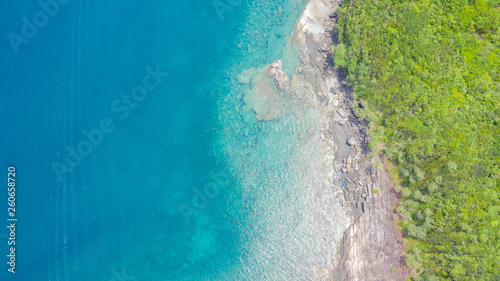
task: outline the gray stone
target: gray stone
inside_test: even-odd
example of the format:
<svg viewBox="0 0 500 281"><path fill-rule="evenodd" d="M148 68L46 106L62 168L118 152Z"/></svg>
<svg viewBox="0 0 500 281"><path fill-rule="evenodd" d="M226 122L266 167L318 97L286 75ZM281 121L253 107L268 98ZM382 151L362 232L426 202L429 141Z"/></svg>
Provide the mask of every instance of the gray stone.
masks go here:
<svg viewBox="0 0 500 281"><path fill-rule="evenodd" d="M342 109L337 109L337 113L343 118L346 118L348 114Z"/></svg>
<svg viewBox="0 0 500 281"><path fill-rule="evenodd" d="M270 75L274 80L280 90L284 90L285 86L285 85L288 81L288 77L286 73L282 70L282 60L278 60L271 64L271 65L268 71L268 75Z"/></svg>
<svg viewBox="0 0 500 281"><path fill-rule="evenodd" d="M346 163L349 165L353 164L352 163L352 159L353 161L352 155L348 155L347 160L346 158Z"/></svg>
<svg viewBox="0 0 500 281"><path fill-rule="evenodd" d="M350 146L354 146L356 145L356 141L355 138L351 137L349 139L348 137L347 144Z"/></svg>

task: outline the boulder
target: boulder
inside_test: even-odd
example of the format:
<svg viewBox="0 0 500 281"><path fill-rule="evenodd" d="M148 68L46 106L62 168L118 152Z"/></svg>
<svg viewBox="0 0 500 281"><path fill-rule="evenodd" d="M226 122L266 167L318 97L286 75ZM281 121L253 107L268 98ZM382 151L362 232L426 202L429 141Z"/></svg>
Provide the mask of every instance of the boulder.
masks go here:
<svg viewBox="0 0 500 281"><path fill-rule="evenodd" d="M286 73L282 70L282 62L281 60L277 60L271 64L268 71L268 75L272 77L274 81L280 90L281 91L283 91L287 82L288 82L288 77Z"/></svg>
<svg viewBox="0 0 500 281"><path fill-rule="evenodd" d="M337 108L337 112L342 118L346 118L348 115L343 109L339 108L338 110Z"/></svg>
<svg viewBox="0 0 500 281"><path fill-rule="evenodd" d="M355 138L351 137L349 139L348 137L347 144L350 146L354 146L356 145L356 141Z"/></svg>
<svg viewBox="0 0 500 281"><path fill-rule="evenodd" d="M346 160L346 164L351 165L353 160L352 156L350 155L349 154Z"/></svg>

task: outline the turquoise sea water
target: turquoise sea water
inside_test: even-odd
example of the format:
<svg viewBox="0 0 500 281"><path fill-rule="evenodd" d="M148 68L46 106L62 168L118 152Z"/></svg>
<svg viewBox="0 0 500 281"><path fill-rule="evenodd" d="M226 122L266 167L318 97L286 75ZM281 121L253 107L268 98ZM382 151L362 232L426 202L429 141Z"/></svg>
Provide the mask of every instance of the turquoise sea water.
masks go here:
<svg viewBox="0 0 500 281"><path fill-rule="evenodd" d="M236 81L235 76L249 67L261 68L279 58L296 21L305 5L305 0L202 1L196 0L148 1L93 1L71 0L59 7L33 37L19 45L17 53L8 39L10 32L22 35L24 17L30 21L42 9L36 1L26 0L2 4L0 11L0 114L1 118L0 157L5 178L8 166L15 166L17 183L16 274L8 273L6 227L0 227L0 280L309 280L311 269L324 267L334 246L329 230L335 222L324 218L337 211L307 204L306 180L301 167L292 164L305 161L310 152L299 152L298 123L292 115L278 121L258 123L252 111L242 109L242 88ZM7 185L0 194L1 225L7 225ZM285 61L285 70L291 71L293 60ZM130 98L131 91L135 91L136 101Z"/></svg>

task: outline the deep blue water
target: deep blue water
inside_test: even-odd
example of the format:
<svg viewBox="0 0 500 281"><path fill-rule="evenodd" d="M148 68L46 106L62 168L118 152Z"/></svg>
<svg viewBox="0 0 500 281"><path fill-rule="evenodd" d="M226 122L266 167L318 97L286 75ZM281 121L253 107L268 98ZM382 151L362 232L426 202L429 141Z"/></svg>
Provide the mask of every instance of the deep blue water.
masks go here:
<svg viewBox="0 0 500 281"><path fill-rule="evenodd" d="M209 152L211 133L209 129L214 99L203 85L213 78L232 45L243 7L235 8L222 23L210 1L82 1L74 0L60 7L59 11L28 43L19 45L19 52L15 53L6 35L10 32L21 34L23 15L30 19L41 9L34 1L2 2L1 17L1 103L2 133L0 147L3 171L11 164L17 168L17 245L16 275L8 273L5 261L8 247L4 238L1 243L2 257L1 280L110 280L134 276L136 280L173 280L197 275L217 274L214 268L230 267L231 256L236 254L238 233L223 225L215 228L215 247L199 255L199 261L191 260L192 237L195 233L194 225L185 223L177 205L194 197L192 189L207 182L208 172L216 173L224 168ZM76 149L79 142L85 139L82 130L96 129L103 118L109 118L115 128L114 132L104 135L101 143L60 181L52 166L53 162L65 163L66 146ZM122 120L123 112L114 113L111 109L112 102L141 84L149 66L170 74L159 85ZM7 219L6 187L2 195L2 218ZM194 265L217 254L219 261Z"/></svg>
<svg viewBox="0 0 500 281"><path fill-rule="evenodd" d="M16 274L7 273L7 209L7 186L0 186L0 280L237 280L261 280L262 272L271 268L242 269L241 264L250 254L248 237L265 239L250 222L256 222L251 201L260 195L245 194L234 161L218 151L227 144L241 142L233 135L227 135L220 121L221 101L230 91L232 68L244 69L246 64L260 66L272 62L279 55L305 1L244 1L219 15L212 1L202 0L141 1L135 0L112 1L74 0L59 5L59 9L33 37L18 46L18 53L9 41L8 33L22 35L23 17L31 21L41 9L36 0L3 1L0 11L0 170L0 177L7 177L7 168L15 165L17 189ZM252 52L238 46L245 34L257 7L268 5L272 12L279 6L285 7L279 20L264 16L267 20L252 22L254 28L261 28L272 36L253 47ZM271 172L282 173L286 163L278 159ZM79 148L87 155L80 159L69 152ZM129 96L134 88L141 97L135 100ZM145 78L150 89L140 92ZM84 131L93 132L93 145ZM152 72L162 72L155 78ZM269 153L260 151L264 158ZM251 46L254 38L247 39Z"/></svg>

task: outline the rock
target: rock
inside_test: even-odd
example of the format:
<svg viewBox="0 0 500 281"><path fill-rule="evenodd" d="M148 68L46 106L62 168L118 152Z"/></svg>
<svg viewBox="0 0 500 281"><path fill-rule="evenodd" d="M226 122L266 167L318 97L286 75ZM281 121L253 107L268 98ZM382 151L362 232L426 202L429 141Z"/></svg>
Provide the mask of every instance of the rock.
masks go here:
<svg viewBox="0 0 500 281"><path fill-rule="evenodd" d="M321 92L319 92L316 96L317 99L319 103L323 103L326 98L323 96Z"/></svg>
<svg viewBox="0 0 500 281"><path fill-rule="evenodd" d="M355 165L354 166L354 170L357 171L360 169L359 165L357 164Z"/></svg>
<svg viewBox="0 0 500 281"><path fill-rule="evenodd" d="M256 114L256 118L260 121L270 121L281 117L283 113L283 103L278 90L273 84L273 80L268 76L266 68L254 76L251 80L253 87L246 90L243 99L245 105L253 109Z"/></svg>
<svg viewBox="0 0 500 281"><path fill-rule="evenodd" d="M329 145L333 148L335 148L335 146L334 142L330 139L327 140L328 145Z"/></svg>
<svg viewBox="0 0 500 281"><path fill-rule="evenodd" d="M309 61L308 57L302 54L297 55L299 56L299 60L304 64L307 64Z"/></svg>
<svg viewBox="0 0 500 281"><path fill-rule="evenodd" d="M325 141L326 143L327 140L323 130L320 130L320 136L321 140Z"/></svg>
<svg viewBox="0 0 500 281"><path fill-rule="evenodd" d="M288 77L286 73L282 70L282 61L280 60L276 60L278 61L273 62L270 67L268 71L268 75L272 77L274 81L280 90L283 91L285 87L285 85L288 81Z"/></svg>
<svg viewBox="0 0 500 281"><path fill-rule="evenodd" d="M342 189L345 201L348 201L349 199L347 191L344 189Z"/></svg>
<svg viewBox="0 0 500 281"><path fill-rule="evenodd" d="M350 146L354 146L356 145L356 141L355 138L351 137L349 139L348 137L347 144Z"/></svg>
<svg viewBox="0 0 500 281"><path fill-rule="evenodd" d="M351 155L348 155L347 160L346 158L346 162L349 166L350 165L352 164L352 160L353 160Z"/></svg>
<svg viewBox="0 0 500 281"><path fill-rule="evenodd" d="M347 117L347 113L342 109L337 109L337 113L343 118L346 118Z"/></svg>
<svg viewBox="0 0 500 281"><path fill-rule="evenodd" d="M325 44L317 50L320 52L323 52L328 53L330 51L327 43L323 43Z"/></svg>
<svg viewBox="0 0 500 281"><path fill-rule="evenodd" d="M343 166L341 170L342 170L343 173L348 173L347 167L345 166Z"/></svg>

